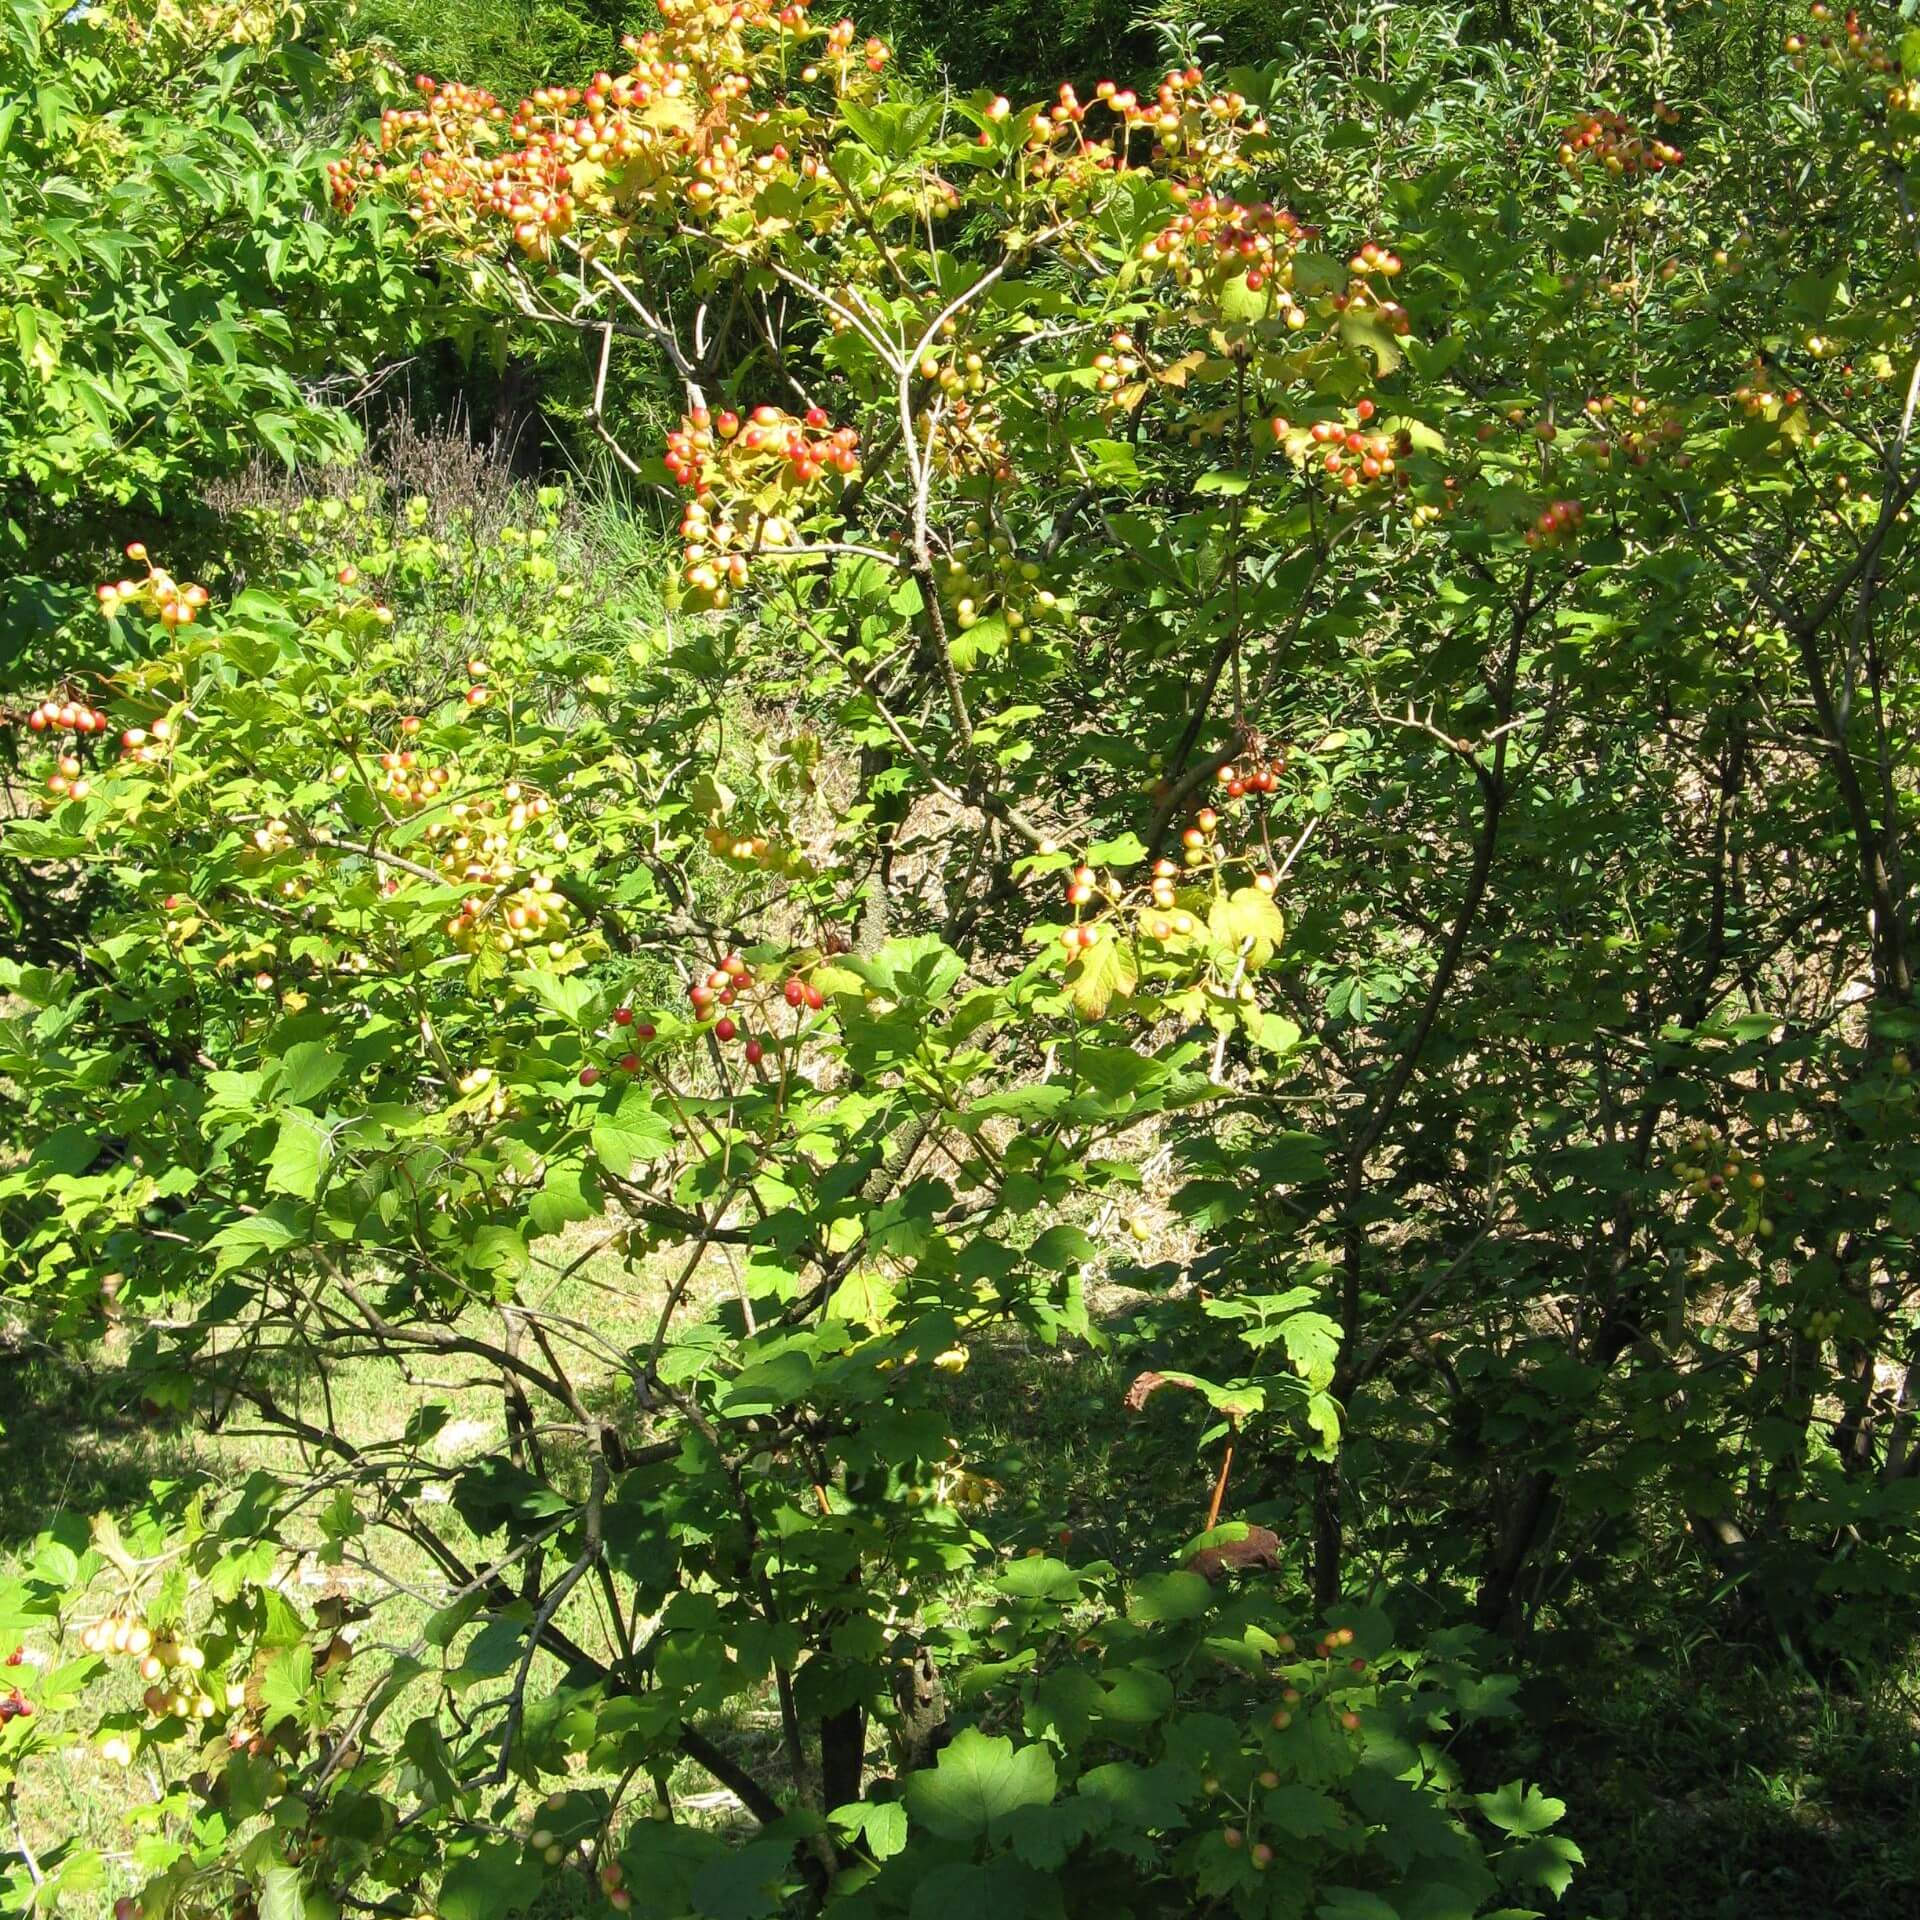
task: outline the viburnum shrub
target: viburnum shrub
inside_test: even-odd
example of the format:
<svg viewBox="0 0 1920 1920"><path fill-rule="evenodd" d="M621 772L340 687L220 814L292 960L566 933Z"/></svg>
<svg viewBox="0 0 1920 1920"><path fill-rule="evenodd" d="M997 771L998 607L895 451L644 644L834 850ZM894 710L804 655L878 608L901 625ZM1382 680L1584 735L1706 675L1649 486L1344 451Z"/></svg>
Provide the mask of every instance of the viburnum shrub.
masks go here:
<svg viewBox="0 0 1920 1920"><path fill-rule="evenodd" d="M718 1919L795 1908L1446 1916L1558 1892L1577 1855L1538 1788L1469 1793L1458 1727L1508 1704L1461 1615L1516 1633L1556 1610L1614 1632L1607 1568L1682 1566L1789 1644L1832 1647L1911 1571L1915 1191L1907 512L1914 495L1910 110L1883 35L1851 19L1740 63L1741 112L1707 110L1718 47L1540 65L1505 121L1426 114L1431 86L1318 63L1007 97L924 97L857 28L752 4L668 6L613 71L509 105L431 78L330 170L342 224L411 234L422 292L580 349L607 458L674 503L669 604L645 604L551 500L513 523L437 530L432 506L299 508L238 575L158 555L207 605L171 628L123 592L21 712L84 704L110 731L22 737L36 799L5 847L49 891L88 876L111 891L70 968L12 966L4 1075L23 1150L0 1174L12 1293L58 1335L109 1339L153 1416L273 1435L281 1450L239 1484L170 1484L117 1525L52 1526L5 1604L26 1652L1 1755L17 1788L76 1734L155 1783L128 1858L22 1857L20 1889L105 1886L146 1913L345 1906L482 1920L546 1897ZM1052 1461L998 1454L988 1396L1111 1342L1128 1367L1086 1444L1129 1470L1095 1511L1049 1512ZM672 392L661 449L624 441L616 399L651 380ZM95 1685L124 1628L162 1672Z"/></svg>
<svg viewBox="0 0 1920 1920"><path fill-rule="evenodd" d="M121 582L101 594L105 618L149 626L138 666L85 681L120 737L81 740L89 772L7 836L16 861L113 863L120 894L93 929L94 979L8 965L6 1064L37 1146L0 1180L14 1284L71 1337L124 1328L146 1404L277 1434L289 1452L230 1489L185 1478L116 1524L54 1525L0 1607L22 1650L0 1748L0 1785L17 1797L76 1739L150 1795L121 1854L56 1844L14 1876L22 1903L112 1893L127 1914L315 1913L408 1900L436 1913L496 1915L550 1898L659 1913L776 1911L795 1899L899 1912L947 1896L1049 1906L1071 1860L1076 1911L1128 1884L1179 1912L1198 1890L1265 1912L1337 1885L1443 1884L1468 1903L1564 1877L1572 1848L1540 1837L1559 1807L1517 1787L1471 1801L1434 1740L1504 1705L1470 1633L1402 1651L1383 1613L1351 1608L1313 1630L1267 1533L1192 1506L1167 1539L1190 1566L1071 1563L1000 1499L993 1464L956 1448L951 1383L995 1340L1089 1335L1083 1275L1139 1176L1109 1143L1218 1095L1186 998L1241 1016L1280 939L1279 913L1206 808L1185 850L1130 893L1108 849L1067 870L1059 936L1025 965L978 974L936 934L879 941L848 926L847 868L863 839L805 791L731 759L740 710L701 627L642 645L553 493L523 521L444 526L371 490L256 517L239 595ZM1297 1291L1262 1326L1291 1363L1224 1387L1180 1376L1268 1447L1327 1445L1326 1322ZM714 814L742 808L799 853L783 864L709 844ZM743 1842L702 1815L702 1775L725 1786L759 1829ZM378 1382L365 1425L333 1404L354 1369Z"/></svg>

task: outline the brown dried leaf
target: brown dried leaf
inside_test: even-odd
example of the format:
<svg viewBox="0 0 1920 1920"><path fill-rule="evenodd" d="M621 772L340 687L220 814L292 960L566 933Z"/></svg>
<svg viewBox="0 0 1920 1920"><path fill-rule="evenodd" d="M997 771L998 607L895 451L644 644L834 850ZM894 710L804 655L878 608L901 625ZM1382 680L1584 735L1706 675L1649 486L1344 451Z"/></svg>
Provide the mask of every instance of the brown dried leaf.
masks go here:
<svg viewBox="0 0 1920 1920"><path fill-rule="evenodd" d="M1162 1387L1172 1384L1164 1375L1153 1371L1143 1371L1132 1382L1123 1399L1123 1405L1127 1411L1135 1413L1142 1411L1151 1395Z"/></svg>
<svg viewBox="0 0 1920 1920"><path fill-rule="evenodd" d="M1201 1549L1188 1559L1186 1568L1215 1583L1228 1571L1278 1571L1280 1564L1280 1541L1272 1531L1260 1527L1249 1527L1244 1537Z"/></svg>

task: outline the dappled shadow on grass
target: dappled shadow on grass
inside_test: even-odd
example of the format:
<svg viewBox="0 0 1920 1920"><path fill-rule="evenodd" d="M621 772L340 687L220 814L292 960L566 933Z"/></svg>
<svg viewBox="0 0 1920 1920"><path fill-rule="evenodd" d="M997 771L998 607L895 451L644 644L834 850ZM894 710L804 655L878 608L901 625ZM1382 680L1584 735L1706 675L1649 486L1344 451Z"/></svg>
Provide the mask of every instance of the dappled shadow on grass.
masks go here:
<svg viewBox="0 0 1920 1920"><path fill-rule="evenodd" d="M1823 1689L1780 1660L1755 1660L1750 1649L1718 1645L1680 1664L1596 1644L1580 1659L1534 1671L1520 1695L1523 1717L1462 1748L1462 1761L1475 1770L1537 1779L1569 1804L1564 1829L1587 1856L1561 1910L1568 1920L1906 1920L1920 1912L1920 1745L1911 1700L1888 1678L1855 1695Z"/></svg>
<svg viewBox="0 0 1920 1920"><path fill-rule="evenodd" d="M1506 1663L1523 1681L1519 1714L1452 1742L1453 1759L1476 1788L1520 1777L1567 1801L1565 1831L1587 1859L1556 1915L1570 1920L1913 1920L1920 1912L1920 1723L1913 1698L1889 1680L1844 1695L1763 1646L1716 1644L1687 1656L1672 1650L1692 1638L1672 1595L1608 1593L1608 1607L1633 1601L1642 1634L1658 1621L1668 1630L1657 1639L1630 1642L1628 1627L1549 1636ZM1221 1449L1197 1445L1208 1418L1193 1395L1158 1393L1134 1416L1122 1406L1129 1381L1155 1358L1150 1342L1132 1340L1124 1316L1104 1323L1115 1344L1102 1350L983 1344L949 1391L949 1424L965 1464L997 1485L973 1523L1005 1550L1053 1552L1074 1563L1108 1559L1129 1573L1167 1567L1202 1526ZM1278 1607L1307 1621L1305 1478L1250 1457L1236 1463L1222 1515L1271 1526L1283 1542ZM1427 1618L1437 1597L1403 1588L1389 1608L1414 1640L1427 1626L1453 1624L1462 1601Z"/></svg>
<svg viewBox="0 0 1920 1920"><path fill-rule="evenodd" d="M1016 1552L1040 1549L1075 1562L1110 1561L1124 1571L1151 1571L1174 1564L1184 1545L1203 1530L1220 1460L1220 1443L1199 1444L1215 1420L1195 1395L1159 1393L1133 1414L1123 1405L1130 1382L1155 1356L1119 1316L1106 1327L1109 1342L1095 1352L1081 1346L1048 1349L1018 1344L980 1345L968 1370L955 1379L949 1403L951 1430L965 1465L995 1483L988 1508L971 1518L983 1534ZM1301 1515L1270 1502L1242 1504L1273 1479L1243 1446L1228 1485L1221 1518L1255 1521L1305 1541Z"/></svg>
<svg viewBox="0 0 1920 1920"><path fill-rule="evenodd" d="M4 1462L5 1498L0 1501L0 1552L17 1550L38 1535L61 1510L86 1515L103 1510L124 1510L147 1497L156 1481L189 1476L199 1470L195 1440L174 1415L155 1410L144 1401L142 1387L130 1374L107 1365L84 1370L48 1354L0 1355L0 1462Z"/></svg>

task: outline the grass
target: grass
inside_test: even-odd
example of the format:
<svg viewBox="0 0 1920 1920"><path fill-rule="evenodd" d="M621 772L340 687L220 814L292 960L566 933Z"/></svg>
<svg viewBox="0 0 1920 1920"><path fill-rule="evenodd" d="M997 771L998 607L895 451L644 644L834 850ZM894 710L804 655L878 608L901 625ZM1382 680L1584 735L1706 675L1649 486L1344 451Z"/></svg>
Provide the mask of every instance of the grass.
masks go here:
<svg viewBox="0 0 1920 1920"><path fill-rule="evenodd" d="M130 1375L116 1370L111 1342L87 1370L47 1350L0 1351L0 1380L6 1412L0 1432L11 1496L0 1507L0 1579L19 1573L45 1523L56 1513L125 1515L151 1498L156 1483L201 1478L230 1488L259 1467L296 1476L304 1465L298 1445L239 1414L213 1432L145 1407ZM454 1415L429 1449L445 1465L504 1449L507 1429L497 1387L463 1387L377 1359L359 1359L331 1370L323 1396L314 1379L283 1368L273 1388L288 1411L319 1423L324 1408L341 1436L359 1445L394 1437L415 1409L437 1399ZM115 1863L105 1885L68 1908L88 1920L142 1879L125 1861L127 1804L160 1799L164 1780L151 1753L142 1753L128 1771L79 1742L51 1754L23 1772L18 1809L22 1834L37 1856L66 1839L101 1848ZM538 1295L552 1311L585 1321L614 1349L642 1346L651 1340L667 1283L665 1269L632 1275L611 1253L593 1253L594 1225L587 1222L536 1250L561 1280ZM445 1580L422 1549L391 1531L381 1536L379 1579L363 1567L322 1568L307 1554L291 1569L290 1586L305 1610L330 1591L379 1606L366 1631L388 1648L410 1644L433 1611ZM726 1824L738 1811L703 1773L687 1764L668 1783L680 1811ZM596 1598L584 1582L559 1615L559 1624L590 1647L602 1637ZM136 1709L141 1685L125 1662L114 1664L98 1700L113 1709ZM689 1312L732 1287L731 1271L714 1255L688 1288ZM486 1551L449 1507L435 1515L435 1531L473 1565ZM575 1382L590 1404L615 1390L611 1364L578 1369ZM759 1743L751 1705L728 1731L735 1744ZM55 1649L38 1635L28 1641L29 1658L50 1659ZM182 1749L168 1749L169 1772L183 1772ZM575 1785L613 1784L584 1774Z"/></svg>
<svg viewBox="0 0 1920 1920"><path fill-rule="evenodd" d="M1831 1913L1890 1920L1920 1911L1920 1741L1916 1740L1910 1677L1885 1676L1858 1695L1842 1695L1724 1648L1690 1673L1667 1668L1587 1675L1536 1733L1542 1765L1570 1806L1568 1826L1590 1863L1568 1897L1567 1920L1630 1920L1653 1914L1684 1920L1808 1920Z"/></svg>

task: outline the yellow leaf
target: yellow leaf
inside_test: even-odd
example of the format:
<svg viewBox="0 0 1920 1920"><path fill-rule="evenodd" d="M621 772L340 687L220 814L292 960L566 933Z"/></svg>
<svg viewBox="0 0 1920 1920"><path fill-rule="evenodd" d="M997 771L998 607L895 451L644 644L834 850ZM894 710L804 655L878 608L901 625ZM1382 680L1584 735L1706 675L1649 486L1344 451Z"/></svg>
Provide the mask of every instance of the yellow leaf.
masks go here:
<svg viewBox="0 0 1920 1920"><path fill-rule="evenodd" d="M1250 885L1215 899L1209 914L1209 927L1218 945L1238 955L1244 952L1247 968L1256 969L1267 965L1284 940L1285 926L1284 917L1269 895Z"/></svg>
<svg viewBox="0 0 1920 1920"><path fill-rule="evenodd" d="M1082 951L1068 972L1067 984L1070 997L1083 1018L1092 1021L1103 1018L1114 998L1130 998L1139 979L1131 944L1105 936L1094 947Z"/></svg>
<svg viewBox="0 0 1920 1920"><path fill-rule="evenodd" d="M827 1317L884 1331L891 1323L898 1292L897 1283L869 1270L855 1270L834 1292L827 1307Z"/></svg>

